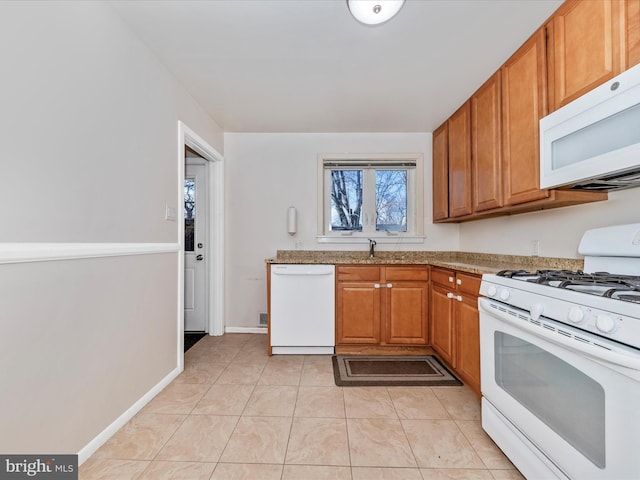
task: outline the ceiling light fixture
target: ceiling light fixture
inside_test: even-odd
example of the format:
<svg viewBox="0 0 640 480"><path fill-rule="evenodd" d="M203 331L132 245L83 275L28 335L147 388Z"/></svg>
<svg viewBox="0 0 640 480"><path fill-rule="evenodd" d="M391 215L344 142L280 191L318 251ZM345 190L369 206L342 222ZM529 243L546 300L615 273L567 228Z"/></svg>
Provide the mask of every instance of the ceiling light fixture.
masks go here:
<svg viewBox="0 0 640 480"><path fill-rule="evenodd" d="M350 11L354 18L360 22L369 25L375 25L383 23L387 21L396 15L404 4L405 0L347 0L347 4Z"/></svg>

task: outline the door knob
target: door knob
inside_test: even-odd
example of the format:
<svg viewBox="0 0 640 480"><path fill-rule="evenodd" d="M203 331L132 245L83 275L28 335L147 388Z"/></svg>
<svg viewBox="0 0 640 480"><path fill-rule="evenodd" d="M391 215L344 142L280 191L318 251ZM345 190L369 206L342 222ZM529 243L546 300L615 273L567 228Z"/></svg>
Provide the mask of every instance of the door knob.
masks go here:
<svg viewBox="0 0 640 480"><path fill-rule="evenodd" d="M201 261L202 261L204 257L202 257L204 256L200 254L196 256L196 260Z"/></svg>
<svg viewBox="0 0 640 480"><path fill-rule="evenodd" d="M198 243L197 246L199 248L203 248L203 243Z"/></svg>

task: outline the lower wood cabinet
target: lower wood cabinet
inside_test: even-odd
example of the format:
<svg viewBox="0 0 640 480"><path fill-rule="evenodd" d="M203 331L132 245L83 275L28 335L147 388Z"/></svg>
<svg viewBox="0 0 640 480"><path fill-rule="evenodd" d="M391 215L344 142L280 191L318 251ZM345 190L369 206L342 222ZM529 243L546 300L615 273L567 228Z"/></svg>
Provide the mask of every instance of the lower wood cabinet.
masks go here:
<svg viewBox="0 0 640 480"><path fill-rule="evenodd" d="M431 331L431 345L434 350L476 394L480 395L480 348L479 327L478 294L481 280L480 276L433 267L431 273L430 325Z"/></svg>
<svg viewBox="0 0 640 480"><path fill-rule="evenodd" d="M429 266L382 266L338 265L336 271L337 275L336 294L336 345L428 345L428 328Z"/></svg>

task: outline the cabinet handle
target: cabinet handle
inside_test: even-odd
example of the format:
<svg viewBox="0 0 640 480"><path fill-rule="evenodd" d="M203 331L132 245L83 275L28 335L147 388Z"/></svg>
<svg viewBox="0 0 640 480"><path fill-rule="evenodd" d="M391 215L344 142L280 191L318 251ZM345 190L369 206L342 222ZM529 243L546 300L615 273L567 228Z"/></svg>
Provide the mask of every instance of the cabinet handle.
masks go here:
<svg viewBox="0 0 640 480"><path fill-rule="evenodd" d="M388 288L392 288L392 284L391 283L387 283L386 287Z"/></svg>
<svg viewBox="0 0 640 480"><path fill-rule="evenodd" d="M460 302L462 301L462 296L458 295L459 296L455 296L456 300Z"/></svg>
<svg viewBox="0 0 640 480"><path fill-rule="evenodd" d="M457 285L461 285L462 284L462 280L461 279L457 279L456 281Z"/></svg>
<svg viewBox="0 0 640 480"><path fill-rule="evenodd" d="M449 282L452 283L454 282L454 278L451 276L449 276L448 279Z"/></svg>
<svg viewBox="0 0 640 480"><path fill-rule="evenodd" d="M451 299L454 298L454 294L450 292L447 293L447 298Z"/></svg>
<svg viewBox="0 0 640 480"><path fill-rule="evenodd" d="M374 283L374 288L378 289L381 288L381 285L376 283L375 285Z"/></svg>

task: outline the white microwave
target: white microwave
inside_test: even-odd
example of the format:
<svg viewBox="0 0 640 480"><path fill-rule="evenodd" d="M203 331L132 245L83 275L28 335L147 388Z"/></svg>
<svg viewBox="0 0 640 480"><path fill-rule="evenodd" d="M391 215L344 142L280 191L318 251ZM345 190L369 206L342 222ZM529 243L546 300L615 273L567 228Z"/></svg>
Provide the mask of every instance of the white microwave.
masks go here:
<svg viewBox="0 0 640 480"><path fill-rule="evenodd" d="M604 191L640 186L640 65L637 65L540 120L540 187Z"/></svg>

